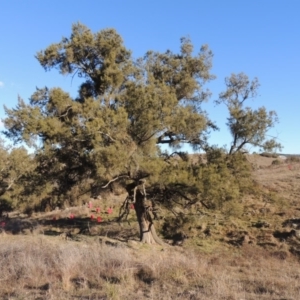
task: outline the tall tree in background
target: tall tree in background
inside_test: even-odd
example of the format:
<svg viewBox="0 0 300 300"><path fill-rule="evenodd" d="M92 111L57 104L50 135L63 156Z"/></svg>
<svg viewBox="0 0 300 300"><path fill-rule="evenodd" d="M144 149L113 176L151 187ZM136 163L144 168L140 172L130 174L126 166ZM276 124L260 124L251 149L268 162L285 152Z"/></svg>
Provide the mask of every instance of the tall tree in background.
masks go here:
<svg viewBox="0 0 300 300"><path fill-rule="evenodd" d="M37 150L35 156L37 164L36 172L39 184L46 187L47 195L42 196L53 205L61 204L66 200L73 203L83 194L119 180L128 191L128 200L135 202L135 209L140 226L141 240L148 243L158 242L147 202L146 181L154 192L168 186L169 198L180 194L186 200L185 191L197 194L199 179L192 167L187 167L186 156L178 150L186 143L196 149L207 148L207 131L215 126L201 109L201 103L209 97L210 93L203 89L203 85L214 77L210 74L212 54L207 46L203 46L197 55L193 56L193 45L188 38L182 38L180 53L175 54L170 51L163 53L150 51L142 58L133 61L130 52L125 47L121 38L114 29L105 29L94 34L84 25L78 23L73 26L70 38L63 38L59 43L53 44L37 54L37 59L46 71L56 67L62 74L68 74L82 78L77 98L72 99L68 93L58 88L39 88L32 96L28 105L20 98L16 109L5 108L7 116L5 120L6 136L16 142L23 142ZM159 146L164 144L174 148L181 159L180 163L171 162L172 155L163 154Z"/></svg>
<svg viewBox="0 0 300 300"><path fill-rule="evenodd" d="M246 146L251 145L259 148L265 151L272 151L276 149L281 149L281 145L273 138L268 139L268 130L274 127L276 122L278 122L276 111L267 111L265 107L261 107L255 110L249 107L245 106L245 101L257 96L259 85L258 79L256 77L254 80L250 81L247 75L240 73L238 74L233 74L225 79L225 83L227 88L226 91L220 94L217 103L223 103L227 106L229 111L228 126L233 138L229 152L231 154L245 150Z"/></svg>

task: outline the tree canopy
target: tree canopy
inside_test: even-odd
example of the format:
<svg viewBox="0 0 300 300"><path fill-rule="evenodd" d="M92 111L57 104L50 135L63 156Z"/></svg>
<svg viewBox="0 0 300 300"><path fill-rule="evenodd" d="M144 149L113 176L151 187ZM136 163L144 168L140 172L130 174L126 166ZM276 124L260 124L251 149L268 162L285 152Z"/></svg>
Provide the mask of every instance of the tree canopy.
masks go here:
<svg viewBox="0 0 300 300"><path fill-rule="evenodd" d="M228 107L229 113L228 123L227 124L232 135L233 139L229 152L231 154L242 150L245 146L250 145L255 146L265 151L272 151L275 149L281 149L281 145L274 138L267 139L266 134L270 128L274 127L276 122L278 122L276 111L267 111L265 107L261 107L256 110L244 106L246 100L257 96L259 85L258 79L256 78L250 82L248 76L242 73L238 74L233 74L225 79L227 90L220 94L217 104L223 102Z"/></svg>
<svg viewBox="0 0 300 300"><path fill-rule="evenodd" d="M206 208L220 207L221 203L237 197L241 192L243 181L249 174L240 170L239 163L244 160L239 154L247 143L270 150L277 146L274 140L264 141L267 130L275 125L276 112L267 112L265 108L254 110L243 106L245 100L255 94L259 83L256 79L250 83L245 74L233 75L226 80L227 91L220 94L220 101L228 105L229 113L228 126L234 138L229 154L236 154L233 160L224 150L210 146L208 140L209 131L218 128L201 108L202 102L209 99L210 93L204 85L215 77L211 73L213 54L207 45L202 46L196 55L190 38L181 38L179 53L149 51L141 58L133 59L130 51L126 48L120 35L113 29L105 29L94 34L84 25L75 23L71 35L37 53L36 58L46 71L58 69L60 73L80 77L82 81L76 98L72 98L69 93L58 87L40 87L34 92L28 103L19 97L17 107L12 109L6 107L5 136L16 143L24 143L35 150L31 173L27 180L28 189L21 195L27 199L31 197L51 206L61 205L67 200L71 205L86 195L93 195L118 180L128 192L128 199L134 202L142 233L147 226L156 241L146 200L157 201L171 208L175 201L184 206L199 202ZM190 145L192 149L206 151L208 162L202 162L200 155L196 161L182 149L184 145ZM141 240L152 242L151 237L141 236ZM167 145L170 151L163 151L161 145Z"/></svg>

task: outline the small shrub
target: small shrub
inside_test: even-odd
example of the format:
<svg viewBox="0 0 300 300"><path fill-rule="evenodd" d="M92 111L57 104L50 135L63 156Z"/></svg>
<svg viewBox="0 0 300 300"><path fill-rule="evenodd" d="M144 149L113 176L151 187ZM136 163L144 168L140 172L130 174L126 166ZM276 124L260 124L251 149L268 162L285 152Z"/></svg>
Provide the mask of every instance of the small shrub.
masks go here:
<svg viewBox="0 0 300 300"><path fill-rule="evenodd" d="M276 159L272 161L272 165L276 165L274 166L279 165L282 163L280 160Z"/></svg>
<svg viewBox="0 0 300 300"><path fill-rule="evenodd" d="M153 282L154 282L155 278L153 270L149 267L148 266L144 266L139 269L139 270L136 274L136 276L137 278L145 283L150 284Z"/></svg>
<svg viewBox="0 0 300 300"><path fill-rule="evenodd" d="M178 236L182 234L182 230L190 227L194 227L195 225L195 221L193 217L188 215L180 214L176 217L169 217L165 218L164 223L162 227L162 232L165 237L165 238L169 239L178 240Z"/></svg>
<svg viewBox="0 0 300 300"><path fill-rule="evenodd" d="M292 155L291 156L287 156L289 157L285 160L287 163L299 163L300 161L300 156Z"/></svg>
<svg viewBox="0 0 300 300"><path fill-rule="evenodd" d="M237 218L242 216L244 210L244 206L240 203L236 201L227 201L223 206L222 211L225 215L227 217L237 217Z"/></svg>

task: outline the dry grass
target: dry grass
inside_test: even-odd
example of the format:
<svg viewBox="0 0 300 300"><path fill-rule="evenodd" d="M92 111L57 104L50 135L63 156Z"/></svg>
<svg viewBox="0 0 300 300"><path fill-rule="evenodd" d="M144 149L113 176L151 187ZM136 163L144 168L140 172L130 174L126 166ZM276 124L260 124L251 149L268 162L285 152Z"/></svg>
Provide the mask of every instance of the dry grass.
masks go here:
<svg viewBox="0 0 300 300"><path fill-rule="evenodd" d="M131 224L126 223L118 224L112 220L118 216L118 207L124 197L109 199L95 200L93 210L86 207L77 207L34 215L29 219L24 216L11 214L0 237L0 299L116 299L173 299L230 299L234 300L269 299L300 299L300 270L299 266L300 248L300 163L296 161L283 161L278 164L271 164L275 159L256 155L249 158L256 167L254 177L264 191L255 198L243 199L238 205L225 206L223 211L196 217L194 228L186 229L188 237L182 246L151 247L137 242L138 232L133 211L129 217ZM101 206L103 223L91 222L90 216L97 206ZM110 206L115 206L113 215L106 214L105 209ZM75 214L75 220L70 220L70 214Z"/></svg>
<svg viewBox="0 0 300 300"><path fill-rule="evenodd" d="M130 248L124 242L123 246L113 247L102 244L96 239L85 242L63 241L53 237L37 236L20 236L2 235L0 239L0 299L7 299L300 299L300 293L299 283L300 273L298 261L284 250L280 253L269 253L262 249L247 245L230 253L219 248L210 254L204 254L199 251L185 249L178 247L149 247L145 245L135 244L135 249Z"/></svg>

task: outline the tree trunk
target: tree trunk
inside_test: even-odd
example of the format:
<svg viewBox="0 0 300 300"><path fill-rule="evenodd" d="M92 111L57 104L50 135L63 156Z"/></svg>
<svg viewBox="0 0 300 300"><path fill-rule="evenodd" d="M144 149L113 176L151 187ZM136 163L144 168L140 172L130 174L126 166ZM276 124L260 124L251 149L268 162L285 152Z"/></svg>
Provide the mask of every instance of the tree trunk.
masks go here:
<svg viewBox="0 0 300 300"><path fill-rule="evenodd" d="M144 183L140 185L135 185L134 189L131 189L129 195L133 200L136 214L139 225L140 233L140 241L144 243L151 244L157 244L164 245L163 241L157 236L156 232L151 215L150 214L151 209L151 205L147 205L147 201L145 192Z"/></svg>

